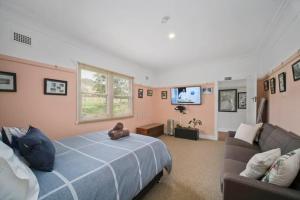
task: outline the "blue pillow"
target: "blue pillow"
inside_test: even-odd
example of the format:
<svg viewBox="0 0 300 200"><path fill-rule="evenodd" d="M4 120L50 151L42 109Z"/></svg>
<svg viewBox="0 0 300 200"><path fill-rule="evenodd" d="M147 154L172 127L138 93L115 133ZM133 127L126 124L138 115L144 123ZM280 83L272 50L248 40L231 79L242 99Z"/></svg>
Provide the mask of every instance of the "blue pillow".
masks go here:
<svg viewBox="0 0 300 200"><path fill-rule="evenodd" d="M38 170L45 171L52 171L53 169L55 157L55 150L54 146L48 137L46 136L38 129L30 126L26 135L17 139L20 153L26 160L29 164L30 167Z"/></svg>

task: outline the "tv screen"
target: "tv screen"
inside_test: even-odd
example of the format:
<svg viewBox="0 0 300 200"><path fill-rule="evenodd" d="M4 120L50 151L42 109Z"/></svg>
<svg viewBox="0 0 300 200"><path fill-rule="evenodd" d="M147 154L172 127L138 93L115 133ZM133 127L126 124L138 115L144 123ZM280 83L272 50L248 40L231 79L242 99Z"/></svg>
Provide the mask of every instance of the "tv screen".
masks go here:
<svg viewBox="0 0 300 200"><path fill-rule="evenodd" d="M172 88L171 91L171 102L173 105L184 104L189 104L200 105L201 103L201 87L180 87L176 88Z"/></svg>

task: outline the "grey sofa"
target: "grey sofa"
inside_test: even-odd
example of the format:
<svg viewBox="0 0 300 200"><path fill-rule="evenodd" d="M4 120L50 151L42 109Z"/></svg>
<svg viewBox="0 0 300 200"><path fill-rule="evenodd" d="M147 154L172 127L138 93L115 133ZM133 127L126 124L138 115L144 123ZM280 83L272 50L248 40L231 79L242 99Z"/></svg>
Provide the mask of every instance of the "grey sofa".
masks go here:
<svg viewBox="0 0 300 200"><path fill-rule="evenodd" d="M226 200L269 200L300 200L300 172L292 184L289 188L285 188L245 177L239 176L240 172L244 170L248 161L254 154L277 148L281 148L282 154L284 154L300 147L300 137L293 133L285 131L284 129L268 124L264 124L261 132L256 142L252 145L241 140L234 138L235 132L230 132L228 137L225 142L225 148L224 165L221 177L221 189L223 193L223 199Z"/></svg>

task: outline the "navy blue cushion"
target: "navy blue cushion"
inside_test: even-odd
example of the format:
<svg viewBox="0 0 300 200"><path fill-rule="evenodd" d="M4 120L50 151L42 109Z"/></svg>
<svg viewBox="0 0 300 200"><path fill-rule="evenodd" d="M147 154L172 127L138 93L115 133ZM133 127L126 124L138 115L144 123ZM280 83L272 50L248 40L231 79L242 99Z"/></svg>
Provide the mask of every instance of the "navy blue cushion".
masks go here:
<svg viewBox="0 0 300 200"><path fill-rule="evenodd" d="M26 135L22 137L18 138L18 142L19 150L22 156L26 159L30 166L32 168L43 171L52 171L53 169L55 157L55 150L54 146L50 140L50 139L45 136L39 129L33 127L29 127L29 129Z"/></svg>

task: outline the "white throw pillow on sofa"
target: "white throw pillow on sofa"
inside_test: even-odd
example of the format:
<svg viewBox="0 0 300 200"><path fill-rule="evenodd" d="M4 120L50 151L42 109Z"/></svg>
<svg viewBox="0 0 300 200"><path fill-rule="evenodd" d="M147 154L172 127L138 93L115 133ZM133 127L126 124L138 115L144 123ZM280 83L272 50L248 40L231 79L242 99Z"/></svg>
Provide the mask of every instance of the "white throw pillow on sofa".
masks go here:
<svg viewBox="0 0 300 200"><path fill-rule="evenodd" d="M272 165L281 155L281 149L279 148L271 150L261 153L255 154L248 162L246 168L243 172L240 173L241 176L257 179L263 176Z"/></svg>
<svg viewBox="0 0 300 200"><path fill-rule="evenodd" d="M244 141L248 143L253 144L253 142L258 132L261 128L263 124L262 123L254 125L250 125L242 123L237 130L234 138L236 138Z"/></svg>
<svg viewBox="0 0 300 200"><path fill-rule="evenodd" d="M292 183L296 177L299 171L300 165L300 149L299 149L292 151L284 155L283 155L276 160L271 167L267 172L262 180L262 181L284 187L289 187Z"/></svg>
<svg viewBox="0 0 300 200"><path fill-rule="evenodd" d="M27 167L24 163L22 163L14 153L12 149L1 141L0 142L0 186L1 184L0 191L0 199L23 200L35 200L38 198L39 190L39 186L36 178L31 169Z"/></svg>

